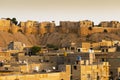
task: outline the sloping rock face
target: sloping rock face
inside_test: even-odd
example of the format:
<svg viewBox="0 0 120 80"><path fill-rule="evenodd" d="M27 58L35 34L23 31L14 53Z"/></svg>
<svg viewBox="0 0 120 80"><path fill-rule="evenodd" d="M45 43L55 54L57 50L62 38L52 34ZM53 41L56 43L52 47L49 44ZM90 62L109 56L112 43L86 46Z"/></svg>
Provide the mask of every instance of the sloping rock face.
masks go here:
<svg viewBox="0 0 120 80"><path fill-rule="evenodd" d="M40 46L43 45L51 44L59 47L66 47L70 46L71 42L77 43L75 44L78 46L79 46L81 42L87 41L89 42L93 41L91 42L98 42L102 40L102 39L107 40L120 40L120 33L100 33L92 34L88 36L81 36L75 33L62 33L56 32L52 33L48 33L44 35L27 34L24 34L20 32L14 33L2 32L1 30L0 35L0 47L7 47L8 44L12 41L18 41L23 43L27 46L40 45Z"/></svg>
<svg viewBox="0 0 120 80"><path fill-rule="evenodd" d="M80 39L80 38L77 34L71 33L67 33L69 34L65 33L67 34L59 33L56 32L51 34L46 34L45 36L41 38L41 44L44 44L42 45L47 44L51 44L61 47L65 47L69 46L71 42L74 42L79 44L80 42L79 43Z"/></svg>
<svg viewBox="0 0 120 80"><path fill-rule="evenodd" d="M55 46L62 47L66 47L70 46L71 42L77 43L76 44L76 46L80 46L81 42L99 42L103 40L119 40L120 42L120 32L116 34L117 33L103 33L105 32L101 33L98 33L92 34L88 36L79 36L78 34L72 33L60 33L54 32L56 33L48 34L47 34L42 37L41 36L40 43L41 45L50 44L57 45Z"/></svg>
<svg viewBox="0 0 120 80"><path fill-rule="evenodd" d="M37 45L45 45L50 44L60 47L64 47L69 46L71 42L74 42L79 44L80 42L80 38L77 34L71 33L63 33L65 34L61 33L57 33L57 32L52 33L48 33L43 36L30 34L23 34L19 32L15 33L16 34L5 32L0 32L0 47L7 47L8 44L12 41L18 41L23 43L28 46Z"/></svg>
<svg viewBox="0 0 120 80"><path fill-rule="evenodd" d="M117 33L96 33L91 35L90 35L88 39L88 41L99 42L104 39L105 40L119 40L120 42L120 33L115 34Z"/></svg>
<svg viewBox="0 0 120 80"><path fill-rule="evenodd" d="M28 46L35 45L39 45L39 37L34 35L25 35L19 32L14 34L13 34L6 32L0 32L0 47L8 47L6 46L10 43L8 42L15 41L19 41L23 43Z"/></svg>

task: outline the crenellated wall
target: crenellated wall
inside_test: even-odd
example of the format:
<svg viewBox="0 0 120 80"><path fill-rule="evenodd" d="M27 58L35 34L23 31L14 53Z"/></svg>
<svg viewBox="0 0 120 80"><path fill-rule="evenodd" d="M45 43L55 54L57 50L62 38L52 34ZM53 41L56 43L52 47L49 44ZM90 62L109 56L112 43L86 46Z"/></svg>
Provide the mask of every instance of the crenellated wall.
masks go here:
<svg viewBox="0 0 120 80"><path fill-rule="evenodd" d="M105 32L109 33L113 32L118 31L120 30L120 28L106 27L99 27L95 26L97 27L92 27L91 31L88 27L81 27L79 32L81 36L85 36L95 33L100 33Z"/></svg>
<svg viewBox="0 0 120 80"><path fill-rule="evenodd" d="M101 22L100 22L99 26L104 27L111 27L116 28L120 28L120 24L119 21L103 21Z"/></svg>
<svg viewBox="0 0 120 80"><path fill-rule="evenodd" d="M38 34L43 35L47 33L52 33L58 31L56 32L65 33L75 33L82 36L86 36L94 33L109 32L108 33L120 30L120 25L119 21L105 21L101 22L98 26L94 26L94 22L87 20L79 21L73 22L75 21L60 21L60 26L56 26L53 20L53 22L40 22L40 23L36 21L33 21L29 20L25 22L20 22L19 26L16 25L10 22L12 21L9 20L1 19L0 22L0 31L7 31L12 33L21 32L25 34Z"/></svg>
<svg viewBox="0 0 120 80"><path fill-rule="evenodd" d="M39 34L44 35L46 33L51 33L55 31L55 23L53 22L41 22L39 26Z"/></svg>
<svg viewBox="0 0 120 80"><path fill-rule="evenodd" d="M75 22L67 21L61 21L60 24L61 28L61 32L64 33L77 33L78 31L79 26L79 22Z"/></svg>

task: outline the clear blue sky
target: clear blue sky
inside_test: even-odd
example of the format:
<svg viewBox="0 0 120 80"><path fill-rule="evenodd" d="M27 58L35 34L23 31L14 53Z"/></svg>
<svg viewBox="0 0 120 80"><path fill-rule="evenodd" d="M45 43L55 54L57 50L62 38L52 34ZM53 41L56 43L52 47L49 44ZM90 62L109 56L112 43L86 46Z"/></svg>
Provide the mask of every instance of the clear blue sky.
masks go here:
<svg viewBox="0 0 120 80"><path fill-rule="evenodd" d="M96 23L100 22L101 21L105 21L116 20L120 21L120 0L0 0L0 18L7 17L11 17L9 18L16 17L19 21L34 20L42 22L40 21L53 21L53 20L57 22L58 23L60 21L64 21L69 20L73 21L86 20L86 19L94 21Z"/></svg>

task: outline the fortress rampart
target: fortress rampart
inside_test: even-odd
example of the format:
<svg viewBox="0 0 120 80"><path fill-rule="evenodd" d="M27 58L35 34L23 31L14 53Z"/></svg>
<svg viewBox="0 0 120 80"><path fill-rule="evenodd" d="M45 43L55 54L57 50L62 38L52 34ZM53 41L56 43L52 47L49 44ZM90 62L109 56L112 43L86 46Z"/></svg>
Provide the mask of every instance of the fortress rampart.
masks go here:
<svg viewBox="0 0 120 80"><path fill-rule="evenodd" d="M101 22L99 25L95 26L94 23L94 22L88 20L80 21L60 21L60 25L58 28L55 24L53 20L53 22L40 22L40 23L36 21L33 21L29 20L25 22L20 22L19 26L18 26L14 24L9 20L1 19L0 22L0 31L5 31L13 33L20 32L24 33L25 34L38 34L43 35L47 33L52 33L58 31L56 32L65 33L75 33L82 36L86 36L94 33L106 32L111 33L109 32L119 31L120 29L120 25L119 21L109 21L111 22L105 21Z"/></svg>

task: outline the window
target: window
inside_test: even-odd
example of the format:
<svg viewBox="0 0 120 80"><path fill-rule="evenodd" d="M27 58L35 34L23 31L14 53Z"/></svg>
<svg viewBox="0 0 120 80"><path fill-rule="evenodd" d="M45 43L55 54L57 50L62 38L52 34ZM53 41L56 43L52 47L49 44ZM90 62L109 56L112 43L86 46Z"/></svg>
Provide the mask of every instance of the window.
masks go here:
<svg viewBox="0 0 120 80"><path fill-rule="evenodd" d="M102 58L102 62L106 61L104 60L106 59Z"/></svg>
<svg viewBox="0 0 120 80"><path fill-rule="evenodd" d="M76 61L76 64L80 63L78 62L80 61Z"/></svg>
<svg viewBox="0 0 120 80"><path fill-rule="evenodd" d="M74 66L74 69L77 70L77 66Z"/></svg>
<svg viewBox="0 0 120 80"><path fill-rule="evenodd" d="M78 48L78 52L81 52L80 48L79 50Z"/></svg>
<svg viewBox="0 0 120 80"><path fill-rule="evenodd" d="M100 76L97 76L97 80L100 80Z"/></svg>
<svg viewBox="0 0 120 80"><path fill-rule="evenodd" d="M102 49L102 52L104 52L104 49Z"/></svg>
<svg viewBox="0 0 120 80"><path fill-rule="evenodd" d="M71 50L75 50L75 48L73 47L71 47Z"/></svg>
<svg viewBox="0 0 120 80"><path fill-rule="evenodd" d="M103 32L106 33L108 32L105 28Z"/></svg>
<svg viewBox="0 0 120 80"><path fill-rule="evenodd" d="M108 49L106 49L106 52L108 52Z"/></svg>

